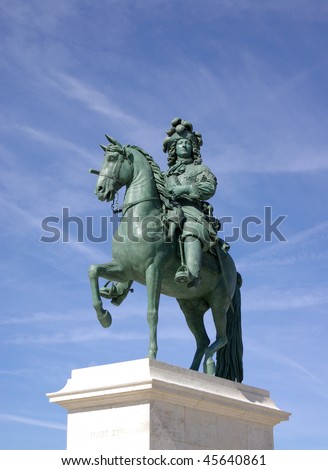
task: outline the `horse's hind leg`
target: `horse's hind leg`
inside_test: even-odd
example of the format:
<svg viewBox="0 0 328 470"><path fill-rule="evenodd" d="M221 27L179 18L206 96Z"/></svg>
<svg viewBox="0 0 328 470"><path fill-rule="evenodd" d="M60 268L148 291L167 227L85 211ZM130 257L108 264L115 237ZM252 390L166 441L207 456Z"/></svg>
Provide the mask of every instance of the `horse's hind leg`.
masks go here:
<svg viewBox="0 0 328 470"><path fill-rule="evenodd" d="M210 375L215 375L216 368L212 357L218 350L222 348L227 344L227 340L226 325L227 324L226 317L227 311L230 305L230 301L226 294L226 292L222 292L222 290L217 289L212 295L209 300L213 316L213 320L215 325L216 331L216 340L211 344L207 348L205 352L204 365L204 372Z"/></svg>
<svg viewBox="0 0 328 470"><path fill-rule="evenodd" d="M195 300L177 299L178 302L181 309L184 314L189 328L193 334L195 339L197 348L191 365L190 369L194 370L198 370L199 368L206 349L210 343L210 340L206 332L204 321L204 315L207 310L209 306L206 302L202 302Z"/></svg>

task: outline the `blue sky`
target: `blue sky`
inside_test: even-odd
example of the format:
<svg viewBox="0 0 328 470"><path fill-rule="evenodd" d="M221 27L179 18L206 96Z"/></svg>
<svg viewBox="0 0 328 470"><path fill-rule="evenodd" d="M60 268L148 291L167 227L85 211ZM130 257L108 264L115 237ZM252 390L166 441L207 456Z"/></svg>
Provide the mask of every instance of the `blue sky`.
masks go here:
<svg viewBox="0 0 328 470"><path fill-rule="evenodd" d="M100 328L92 308L87 274L88 264L106 262L111 256L110 240L102 243L78 242L74 222L69 225L68 242L42 243L41 221L50 215L62 219L63 208L84 221L92 215L96 230L101 216L111 216L110 205L98 201L94 194L95 177L87 169L100 167L105 132L123 142L141 146L152 155L164 170L167 162L161 146L172 118L179 116L190 121L203 136L202 159L218 177L218 189L213 201L217 217L233 217L221 236L229 236L249 215L262 219L266 207L271 207L272 223L278 216L287 215L278 228L287 241L280 241L274 234L266 241L264 225L249 225L249 236L259 233L262 239L252 244L240 238L231 244L231 253L244 280L242 290L245 384L270 390L273 399L281 409L292 413L291 420L275 427L276 449L327 449L328 435L327 300L327 251L328 99L327 89L328 71L328 3L320 0L96 0L2 0L0 4L0 70L1 246L0 441L0 449L65 449L66 411L47 402L46 393L62 389L72 369L141 358L147 355L148 333L145 288L139 285L119 308L112 307L113 324L109 331ZM174 300L161 297L158 360L188 368L194 352L194 341ZM214 331L208 318L209 333Z"/></svg>

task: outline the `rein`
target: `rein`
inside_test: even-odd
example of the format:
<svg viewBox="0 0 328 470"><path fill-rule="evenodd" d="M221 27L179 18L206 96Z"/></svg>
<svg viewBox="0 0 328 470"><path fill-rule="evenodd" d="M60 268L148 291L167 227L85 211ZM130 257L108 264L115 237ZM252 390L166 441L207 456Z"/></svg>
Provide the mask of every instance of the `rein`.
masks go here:
<svg viewBox="0 0 328 470"><path fill-rule="evenodd" d="M154 200L158 200L158 198L156 197L147 197L149 198L144 198L137 201L133 201L133 202L127 204L123 204L120 208L114 209L113 205L112 204L113 213L118 213L122 212L122 215L124 215L128 209L143 202Z"/></svg>

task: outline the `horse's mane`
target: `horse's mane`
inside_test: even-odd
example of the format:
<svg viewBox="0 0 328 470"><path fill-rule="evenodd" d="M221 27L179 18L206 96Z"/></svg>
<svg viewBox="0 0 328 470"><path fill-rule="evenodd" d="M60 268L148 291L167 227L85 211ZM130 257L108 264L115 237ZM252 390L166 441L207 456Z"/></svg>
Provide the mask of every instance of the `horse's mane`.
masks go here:
<svg viewBox="0 0 328 470"><path fill-rule="evenodd" d="M159 196L165 208L170 208L171 206L170 199L171 201L171 196L166 186L162 171L159 166L154 160L152 156L147 153L141 148L137 146L131 145L126 145L127 148L131 148L136 150L144 156L149 164L152 171Z"/></svg>

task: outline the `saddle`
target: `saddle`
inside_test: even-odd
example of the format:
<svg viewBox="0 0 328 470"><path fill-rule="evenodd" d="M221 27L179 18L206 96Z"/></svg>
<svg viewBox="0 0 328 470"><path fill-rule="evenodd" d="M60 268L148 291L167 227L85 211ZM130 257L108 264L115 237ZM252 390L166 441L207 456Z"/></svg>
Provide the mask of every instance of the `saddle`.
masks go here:
<svg viewBox="0 0 328 470"><path fill-rule="evenodd" d="M221 271L221 257L226 255L230 249L230 245L222 239L217 236L217 232L220 230L221 226L220 220L213 216L213 206L209 203L202 201L203 207L202 216L209 225L213 236L213 241L211 244L209 249L203 253L202 262L203 266L215 272ZM181 236L183 229L183 225L186 219L182 208L177 202L169 208L166 208L163 218L164 234L166 242L173 242L176 235L178 240L177 247L178 256L182 260L181 252L182 248L182 241Z"/></svg>
<svg viewBox="0 0 328 470"><path fill-rule="evenodd" d="M164 228L165 237L165 241L169 242L173 241L176 231L179 230L182 232L184 223L186 219L183 209L179 203L174 202L170 208L166 207L163 216L162 220ZM202 201L202 217L205 223L207 223L212 233L215 234L220 230L221 226L220 220L213 216L213 206L207 202Z"/></svg>

